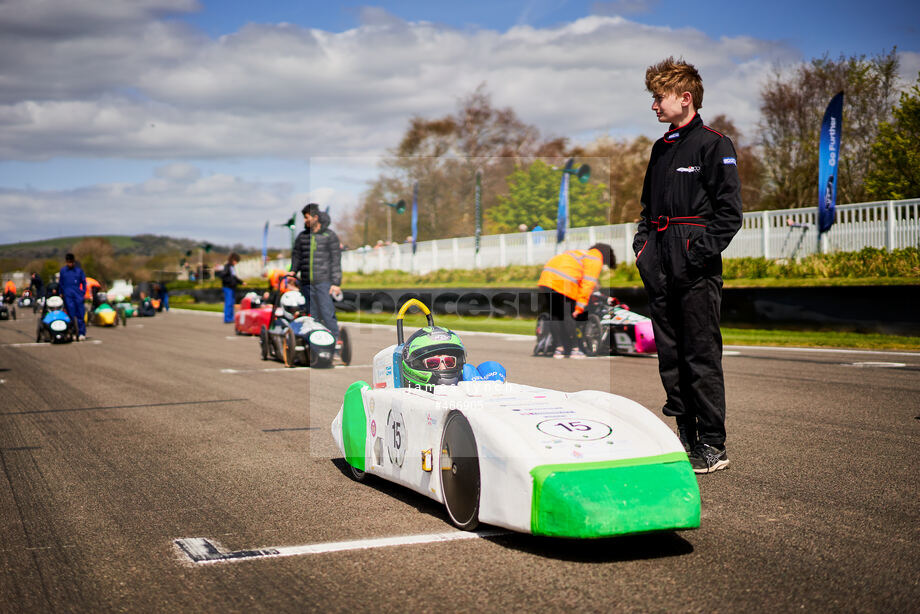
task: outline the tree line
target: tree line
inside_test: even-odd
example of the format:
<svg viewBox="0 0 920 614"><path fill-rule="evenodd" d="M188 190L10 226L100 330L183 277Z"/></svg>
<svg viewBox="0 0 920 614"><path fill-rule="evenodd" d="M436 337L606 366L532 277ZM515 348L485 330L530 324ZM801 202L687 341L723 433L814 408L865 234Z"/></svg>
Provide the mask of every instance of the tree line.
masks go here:
<svg viewBox="0 0 920 614"><path fill-rule="evenodd" d="M588 226L636 221L640 213L641 188L652 141L645 136L618 140L605 135L585 145L572 145L567 138L541 136L539 129L522 121L511 108L495 108L484 84L458 102L455 112L436 118L413 117L401 140L381 162L379 175L370 183L357 208L337 224L340 236L348 247L405 241L411 233L409 214L414 184L418 183L418 240L427 240L473 235L476 227L474 203L477 172L481 178L481 201L484 234L515 232L521 227L555 228L561 168L570 157L592 166L590 182L570 181L570 211L574 226ZM902 93L898 78L899 59L895 48L875 56L821 57L791 69L777 66L759 91L761 117L754 134L742 134L727 115L706 118L708 126L731 137L736 147L745 210L798 208L816 206L819 132L825 107L833 95L844 90L843 133L838 182L838 203L920 196L920 115L920 82ZM383 204L405 200L410 207L400 216Z"/></svg>

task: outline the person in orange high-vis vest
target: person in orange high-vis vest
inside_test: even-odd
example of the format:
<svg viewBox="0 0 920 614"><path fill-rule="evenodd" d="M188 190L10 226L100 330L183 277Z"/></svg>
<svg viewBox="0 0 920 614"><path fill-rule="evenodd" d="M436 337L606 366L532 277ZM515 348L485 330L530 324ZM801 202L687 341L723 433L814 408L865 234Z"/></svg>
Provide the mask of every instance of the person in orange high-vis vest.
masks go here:
<svg viewBox="0 0 920 614"><path fill-rule="evenodd" d="M575 335L575 320L585 312L591 295L598 286L601 272L604 266L615 266L615 257L610 244L598 243L587 250L568 250L553 257L545 264L537 285L548 293L548 305L550 316L549 326L555 346L553 358L585 358L584 352L579 348L572 348Z"/></svg>
<svg viewBox="0 0 920 614"><path fill-rule="evenodd" d="M15 284L12 280L8 280L4 285L3 294L5 301L12 304L15 299L17 293L17 289Z"/></svg>

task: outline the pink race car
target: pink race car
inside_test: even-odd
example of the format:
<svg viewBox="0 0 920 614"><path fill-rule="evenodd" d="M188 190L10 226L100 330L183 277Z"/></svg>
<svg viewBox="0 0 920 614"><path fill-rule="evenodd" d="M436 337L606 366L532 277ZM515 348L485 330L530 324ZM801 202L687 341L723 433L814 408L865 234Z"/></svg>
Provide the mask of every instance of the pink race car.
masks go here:
<svg viewBox="0 0 920 614"><path fill-rule="evenodd" d="M234 315L234 324L235 332L240 335L247 335L258 336L263 326L268 327L271 314L271 305L262 305L260 296L254 292L249 292L243 298L240 303L240 308Z"/></svg>

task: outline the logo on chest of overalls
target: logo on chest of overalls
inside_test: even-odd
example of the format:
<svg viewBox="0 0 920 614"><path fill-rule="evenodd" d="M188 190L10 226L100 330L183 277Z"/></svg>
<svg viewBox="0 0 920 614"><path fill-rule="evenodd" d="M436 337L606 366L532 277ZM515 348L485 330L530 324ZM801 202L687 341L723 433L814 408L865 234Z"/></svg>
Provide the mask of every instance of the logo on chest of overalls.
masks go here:
<svg viewBox="0 0 920 614"><path fill-rule="evenodd" d="M701 170L701 166L689 166L687 167L679 167L675 170L680 173L699 173Z"/></svg>

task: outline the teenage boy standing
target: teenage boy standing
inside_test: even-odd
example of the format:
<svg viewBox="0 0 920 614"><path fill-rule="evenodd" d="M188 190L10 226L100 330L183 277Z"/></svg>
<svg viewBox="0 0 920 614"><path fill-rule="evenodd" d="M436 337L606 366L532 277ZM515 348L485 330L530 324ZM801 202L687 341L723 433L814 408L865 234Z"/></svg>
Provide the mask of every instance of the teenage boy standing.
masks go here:
<svg viewBox="0 0 920 614"><path fill-rule="evenodd" d="M703 84L693 65L672 57L646 69L646 88L653 96L652 109L661 123L669 124L668 132L653 145L641 195L642 212L633 246L640 275L647 290L659 360L659 371L667 397L662 413L676 418L679 435L696 473L708 473L726 468L729 462L725 444L725 395L721 356L720 308L722 292L722 253L742 225L742 204L736 154L731 139L705 126L696 111L703 106Z"/></svg>

